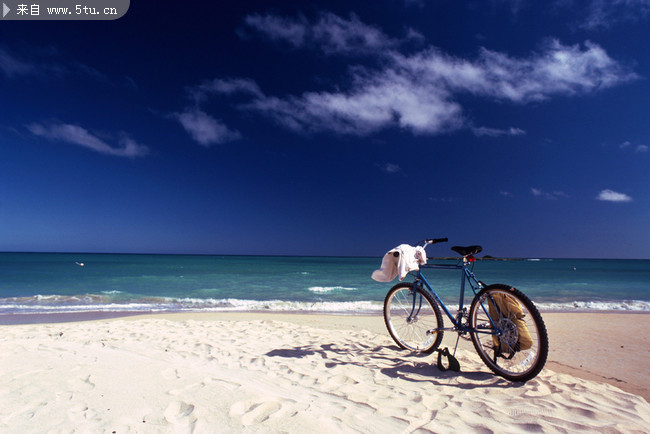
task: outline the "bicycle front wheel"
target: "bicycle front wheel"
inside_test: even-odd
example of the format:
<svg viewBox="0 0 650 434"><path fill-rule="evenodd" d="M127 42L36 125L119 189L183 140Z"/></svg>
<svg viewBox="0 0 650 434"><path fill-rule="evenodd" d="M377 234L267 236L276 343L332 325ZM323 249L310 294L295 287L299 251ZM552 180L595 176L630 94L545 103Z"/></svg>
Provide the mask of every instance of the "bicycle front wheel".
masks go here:
<svg viewBox="0 0 650 434"><path fill-rule="evenodd" d="M548 356L548 337L545 325L539 312L530 299L519 290L506 285L494 284L480 290L472 302L470 312L471 339L477 352L483 361L494 373L511 381L527 381L533 378L542 370Z"/></svg>
<svg viewBox="0 0 650 434"><path fill-rule="evenodd" d="M437 302L427 293L421 289L415 288L413 284L404 282L396 285L388 292L384 302L384 318L386 326L391 336L399 347L413 351L431 353L440 345L443 337L443 318Z"/></svg>

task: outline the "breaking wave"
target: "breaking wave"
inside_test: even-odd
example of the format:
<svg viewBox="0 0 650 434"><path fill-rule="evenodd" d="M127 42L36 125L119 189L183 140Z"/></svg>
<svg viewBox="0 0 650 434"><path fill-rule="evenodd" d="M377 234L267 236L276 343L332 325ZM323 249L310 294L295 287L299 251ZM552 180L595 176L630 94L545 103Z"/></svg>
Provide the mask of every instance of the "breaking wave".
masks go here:
<svg viewBox="0 0 650 434"><path fill-rule="evenodd" d="M252 311L304 312L381 314L383 305L381 301L362 300L358 301L321 301L255 300L228 298L221 299L211 298L183 298L147 297L124 300L116 300L117 294L86 294L77 296L43 295L24 297L0 298L0 314L18 313L91 312L167 312L190 311ZM541 311L582 312L612 311L621 312L650 312L650 302L633 300L626 301L582 301L560 302L540 302L535 304ZM315 292L328 292L338 290L352 290L356 288L336 287L313 287L309 289Z"/></svg>

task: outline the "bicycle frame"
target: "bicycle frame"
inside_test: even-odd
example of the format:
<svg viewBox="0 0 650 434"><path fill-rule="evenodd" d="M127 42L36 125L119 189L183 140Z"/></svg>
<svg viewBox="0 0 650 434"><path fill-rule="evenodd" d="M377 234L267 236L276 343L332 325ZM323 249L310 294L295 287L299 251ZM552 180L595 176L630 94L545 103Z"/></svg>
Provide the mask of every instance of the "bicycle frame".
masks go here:
<svg viewBox="0 0 650 434"><path fill-rule="evenodd" d="M433 264L421 265L414 281L414 285L420 288L424 285L429 293L434 297L454 326L448 329L441 329L444 330L455 331L459 333L470 332L490 334L498 334L500 333L495 326L489 314L488 316L493 327L490 331L471 328L467 324L463 324L463 316L466 310L464 306L465 286L468 282L475 297L479 290L485 287L485 284L478 280L474 274L469 268L472 259L462 258L463 263L451 264ZM422 273L422 269L449 270L461 270L461 275L459 305L457 316L455 317L434 290ZM421 306L421 299L420 306L415 307L416 297L413 297L413 308L410 317L417 317ZM487 312L484 306L481 306L483 310Z"/></svg>

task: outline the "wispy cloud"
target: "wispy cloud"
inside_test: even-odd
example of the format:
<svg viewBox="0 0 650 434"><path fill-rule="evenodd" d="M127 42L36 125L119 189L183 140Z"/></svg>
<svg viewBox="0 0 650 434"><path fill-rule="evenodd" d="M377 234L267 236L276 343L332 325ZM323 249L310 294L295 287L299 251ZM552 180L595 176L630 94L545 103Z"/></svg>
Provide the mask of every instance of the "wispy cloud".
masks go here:
<svg viewBox="0 0 650 434"><path fill-rule="evenodd" d="M229 129L224 123L214 118L197 108L192 108L179 113L174 113L172 116L177 120L196 142L206 147L231 141L241 138L241 134L234 130Z"/></svg>
<svg viewBox="0 0 650 434"><path fill-rule="evenodd" d="M233 79L216 79L205 81L199 85L188 88L188 93L191 99L198 103L202 102L206 98L210 95L218 94L223 95L243 94L249 96L260 98L264 96L259 87L252 79L235 78Z"/></svg>
<svg viewBox="0 0 650 434"><path fill-rule="evenodd" d="M639 78L636 74L610 57L601 46L588 41L581 45L565 45L557 40L550 40L526 57L513 57L508 54L482 48L474 59L449 55L434 47L402 50L404 42L422 37L412 30L402 39L391 38L375 27L363 23L354 14L346 19L330 13L322 13L316 21L311 22L301 15L295 18L272 15L249 15L245 20L247 28L272 41L281 41L296 49L317 50L326 54L363 57L372 56L381 61L350 64L344 81L350 84L336 86L333 90L308 90L300 94L279 96L266 95L253 80L239 78L215 79L187 89L197 107L210 95L232 95L236 93L248 97L248 101L238 105L239 109L254 111L268 117L284 127L302 134L325 132L348 135L364 136L389 128L397 128L419 135L436 135L469 128L476 136L501 137L524 135L526 131L517 127L476 127L466 114L462 101L472 98L523 105L559 97L580 96L618 85ZM184 113L182 124L200 144L217 142L216 137L236 138L237 134L197 108ZM211 130L216 132L207 137L202 133Z"/></svg>
<svg viewBox="0 0 650 434"><path fill-rule="evenodd" d="M34 66L16 57L5 49L0 46L0 70L6 77L10 78L27 75L35 74L36 70Z"/></svg>
<svg viewBox="0 0 650 434"><path fill-rule="evenodd" d="M397 127L419 134L438 134L469 127L479 136L511 136L525 134L523 130L517 127L501 128L473 127L467 120L460 100L468 95L483 99L521 104L543 101L554 97L583 95L636 79L637 75L611 58L602 47L588 41L581 45L566 46L557 40L548 40L539 50L521 59L483 47L475 59L456 58L432 47L410 54L401 53L398 41L387 36L378 29L364 24L354 15L348 20L328 13L312 24L303 17L291 18L268 15L255 15L247 17L247 24L272 40L283 40L296 48L317 49L329 54L372 54L382 58L381 66L350 65L351 85L331 91L306 91L300 95L278 96L263 96L260 90L246 108L265 114L287 128L304 133L325 131L343 134L366 135L386 128Z"/></svg>
<svg viewBox="0 0 650 434"><path fill-rule="evenodd" d="M521 10L525 6L526 0L492 0L488 2L496 5L505 5L509 8L512 15L517 15Z"/></svg>
<svg viewBox="0 0 650 434"><path fill-rule="evenodd" d="M462 200L461 198L457 197L428 197L428 200L433 202L446 203L458 202Z"/></svg>
<svg viewBox="0 0 650 434"><path fill-rule="evenodd" d="M620 22L644 20L650 16L650 0L592 0L588 3L587 10L587 15L582 25L584 28L593 29L607 28Z"/></svg>
<svg viewBox="0 0 650 434"><path fill-rule="evenodd" d="M402 169L399 165L392 163L387 163L383 164L376 164L377 167L382 171L386 173L391 174L403 173Z"/></svg>
<svg viewBox="0 0 650 434"><path fill-rule="evenodd" d="M107 155L132 158L141 157L149 154L149 148L138 143L123 133L118 140L117 146L112 146L85 129L79 126L70 124L54 124L46 126L38 123L33 123L27 126L28 130L34 135L48 139L65 142L81 146L96 152Z"/></svg>
<svg viewBox="0 0 650 434"><path fill-rule="evenodd" d="M618 146L622 149L624 149L629 147L633 144L632 143L628 141L625 141Z"/></svg>
<svg viewBox="0 0 650 434"><path fill-rule="evenodd" d="M235 78L206 80L198 85L188 87L186 91L188 96L192 101L193 105L178 113L172 113L169 117L178 121L196 142L205 147L241 139L241 134L237 131L228 127L224 122L213 117L201 109L202 103L211 96L216 95L230 96L240 94L250 98L265 98L259 87L253 80L242 78Z"/></svg>
<svg viewBox="0 0 650 434"><path fill-rule="evenodd" d="M614 86L637 78L637 75L629 71L614 60L599 46L588 41L582 46L578 45L567 46L555 39L545 42L539 51L532 53L528 58L514 58L502 53L482 48L477 59L472 61L448 56L435 50L430 50L411 57L403 58L408 64L411 71L422 73L427 80L441 80L447 89L455 93L467 93L483 97L523 104L546 100L552 97L579 95Z"/></svg>
<svg viewBox="0 0 650 434"><path fill-rule="evenodd" d="M633 149L635 153L644 153L648 152L649 148L647 145L639 144L633 144L633 143L629 141L625 141L619 145L618 146L622 149Z"/></svg>
<svg viewBox="0 0 650 434"><path fill-rule="evenodd" d="M396 77L391 70L385 73L359 80L356 87L345 92L307 92L299 96L291 96L282 98L270 97L253 101L246 107L269 116L282 125L298 132L330 132L363 136L385 128L396 126L420 134L435 134L460 128L463 122L461 105L446 98L445 91L412 81L405 77Z"/></svg>
<svg viewBox="0 0 650 434"><path fill-rule="evenodd" d="M84 77L96 80L103 81L107 80L106 76L94 68L82 63L62 60L55 50L49 50L38 55L17 55L5 47L0 46L0 71L5 77L13 79L20 77L35 77L44 80L55 78L59 79L70 76L75 77Z"/></svg>
<svg viewBox="0 0 650 434"><path fill-rule="evenodd" d="M549 200L556 200L560 199L569 198L569 195L562 191L547 192L537 188L531 188L530 191L533 196L540 197Z"/></svg>
<svg viewBox="0 0 650 434"><path fill-rule="evenodd" d="M484 127L475 127L471 129L475 135L480 137L483 136L493 137L510 136L514 136L525 135L526 131L519 128L510 127L510 128L504 130L492 128Z"/></svg>
<svg viewBox="0 0 650 434"><path fill-rule="evenodd" d="M297 19L272 15L266 15L255 14L247 16L244 20L246 25L274 41L279 41L287 43L294 47L300 47L304 45L307 38L308 24L306 18L300 16ZM240 32L240 37L245 35Z"/></svg>
<svg viewBox="0 0 650 434"><path fill-rule="evenodd" d="M616 202L631 202L633 199L626 194L617 192L609 189L605 189L600 192L596 198L596 199L601 201Z"/></svg>
<svg viewBox="0 0 650 434"><path fill-rule="evenodd" d="M327 54L375 54L396 47L405 41L413 39L419 40L422 36L410 28L404 38L398 39L389 37L376 27L362 23L354 13L347 19L328 12L323 12L315 23L311 23L303 16L292 18L273 15L262 15L256 14L247 16L244 21L249 28L275 42L283 42L294 48L317 48Z"/></svg>
<svg viewBox="0 0 650 434"><path fill-rule="evenodd" d="M582 29L591 30L597 30L606 29L620 23L646 20L650 15L650 0L555 0L552 2L547 2L552 10L565 10L570 9L579 16L577 25ZM533 2L525 0L491 0L488 4L492 3L498 5L503 4L509 6L512 14L516 16L519 12Z"/></svg>

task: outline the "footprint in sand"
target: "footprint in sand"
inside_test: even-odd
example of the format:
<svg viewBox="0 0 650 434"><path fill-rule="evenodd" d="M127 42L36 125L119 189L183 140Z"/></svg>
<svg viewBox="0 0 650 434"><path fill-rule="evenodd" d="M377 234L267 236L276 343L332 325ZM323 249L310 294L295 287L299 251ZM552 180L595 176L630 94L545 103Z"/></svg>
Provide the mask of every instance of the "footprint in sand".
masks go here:
<svg viewBox="0 0 650 434"><path fill-rule="evenodd" d="M206 377L203 381L203 385L209 385L214 386L225 389L229 391L235 390L241 387L241 384L234 382L212 377Z"/></svg>
<svg viewBox="0 0 650 434"><path fill-rule="evenodd" d="M95 388L95 384L90 380L91 375L82 375L70 380L69 383L75 392L80 392L87 391L91 390Z"/></svg>
<svg viewBox="0 0 650 434"><path fill-rule="evenodd" d="M80 403L73 406L68 409L67 414L69 418L72 422L79 423L88 420L93 419L97 419L97 413L86 405L82 403Z"/></svg>
<svg viewBox="0 0 650 434"><path fill-rule="evenodd" d="M164 416L167 421L174 426L186 426L193 427L197 420L197 417L194 413L195 407L193 404L189 404L182 401L174 401L169 404L164 413Z"/></svg>
<svg viewBox="0 0 650 434"><path fill-rule="evenodd" d="M338 391L342 386L347 385L355 385L359 383L356 380L347 375L341 374L337 374L339 375L334 375L326 379L322 386L323 390L329 392Z"/></svg>
<svg viewBox="0 0 650 434"><path fill-rule="evenodd" d="M180 376L177 369L171 368L170 368L161 372L163 378L167 380L171 380L180 379Z"/></svg>
<svg viewBox="0 0 650 434"><path fill-rule="evenodd" d="M184 386L184 387L177 389L172 389L167 392L171 395L180 395L187 392L194 393L198 390L203 389L206 385L206 383L202 381L194 383L192 383Z"/></svg>
<svg viewBox="0 0 650 434"><path fill-rule="evenodd" d="M247 426L258 424L263 422L270 418L275 413L282 409L280 402L274 401L255 402L247 401L239 401L232 405L230 411L230 417L241 417L241 421L242 425Z"/></svg>

